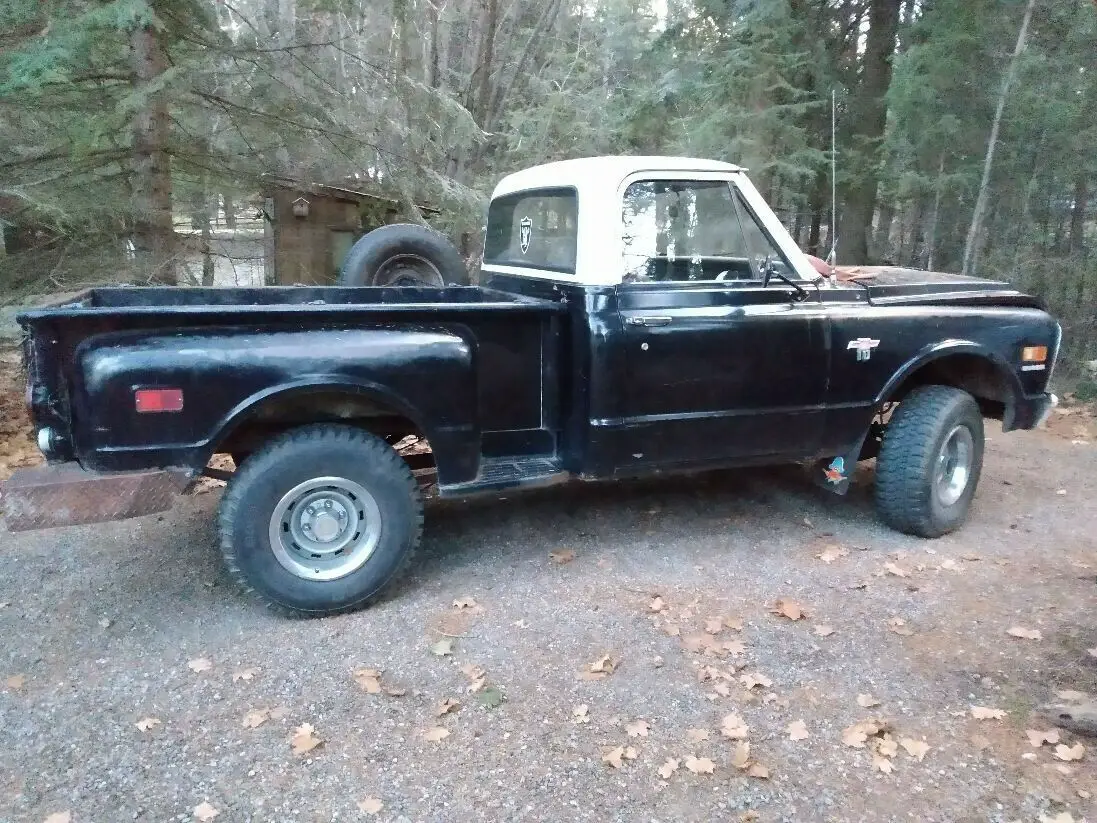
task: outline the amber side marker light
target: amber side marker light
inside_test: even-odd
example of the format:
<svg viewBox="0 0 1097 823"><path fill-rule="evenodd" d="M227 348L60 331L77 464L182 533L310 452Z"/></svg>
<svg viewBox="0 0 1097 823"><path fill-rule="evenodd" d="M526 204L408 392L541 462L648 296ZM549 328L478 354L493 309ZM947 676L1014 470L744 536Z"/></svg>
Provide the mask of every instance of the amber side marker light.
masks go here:
<svg viewBox="0 0 1097 823"><path fill-rule="evenodd" d="M183 408L183 391L178 388L165 388L163 389L140 389L135 391L135 406L138 413L180 412Z"/></svg>
<svg viewBox="0 0 1097 823"><path fill-rule="evenodd" d="M1045 346L1029 346L1023 348L1021 352L1021 361L1027 363L1041 363L1047 361L1048 348Z"/></svg>

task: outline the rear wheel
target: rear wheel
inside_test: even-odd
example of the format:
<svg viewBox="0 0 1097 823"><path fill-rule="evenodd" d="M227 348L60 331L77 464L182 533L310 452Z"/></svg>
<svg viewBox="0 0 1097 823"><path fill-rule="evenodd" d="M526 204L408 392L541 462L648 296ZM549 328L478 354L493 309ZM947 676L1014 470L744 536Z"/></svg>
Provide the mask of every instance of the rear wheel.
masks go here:
<svg viewBox="0 0 1097 823"><path fill-rule="evenodd" d="M251 454L230 480L220 508L221 549L229 569L242 584L256 591L272 605L301 614L326 615L366 606L406 567L420 539L423 518L420 491L410 469L388 444L371 434L345 425L312 425L288 432Z"/></svg>
<svg viewBox="0 0 1097 823"><path fill-rule="evenodd" d="M959 528L965 521L980 477L984 445L983 418L974 397L961 390L946 386L925 386L915 390L902 401L888 423L881 442L876 471L876 501L879 514L888 525L904 533L930 538L940 536Z"/></svg>

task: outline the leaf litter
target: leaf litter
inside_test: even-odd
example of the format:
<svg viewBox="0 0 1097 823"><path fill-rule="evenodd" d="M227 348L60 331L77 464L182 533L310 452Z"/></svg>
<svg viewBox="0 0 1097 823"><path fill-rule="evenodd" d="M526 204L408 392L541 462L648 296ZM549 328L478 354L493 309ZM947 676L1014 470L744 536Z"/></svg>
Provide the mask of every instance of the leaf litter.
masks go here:
<svg viewBox="0 0 1097 823"><path fill-rule="evenodd" d="M294 733L290 740L290 745L294 753L300 755L305 754L323 745L324 740L317 735L313 726L308 723L303 723L295 729Z"/></svg>

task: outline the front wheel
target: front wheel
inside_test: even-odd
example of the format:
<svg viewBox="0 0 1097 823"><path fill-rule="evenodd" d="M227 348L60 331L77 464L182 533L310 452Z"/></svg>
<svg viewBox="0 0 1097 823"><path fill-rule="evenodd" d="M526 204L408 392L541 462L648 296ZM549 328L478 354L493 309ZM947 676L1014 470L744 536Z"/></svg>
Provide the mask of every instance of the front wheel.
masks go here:
<svg viewBox="0 0 1097 823"><path fill-rule="evenodd" d="M245 586L256 591L272 605L301 614L320 616L364 607L406 567L420 539L423 517L422 502L416 480L405 462L387 443L371 434L348 426L315 424L288 432L251 454L230 480L220 507L221 549L230 572Z"/></svg>
<svg viewBox="0 0 1097 823"><path fill-rule="evenodd" d="M876 472L876 505L881 518L895 530L922 537L934 538L955 530L965 522L981 473L984 445L983 419L976 401L966 392L949 386L924 386L913 391L902 401L888 423L881 443Z"/></svg>

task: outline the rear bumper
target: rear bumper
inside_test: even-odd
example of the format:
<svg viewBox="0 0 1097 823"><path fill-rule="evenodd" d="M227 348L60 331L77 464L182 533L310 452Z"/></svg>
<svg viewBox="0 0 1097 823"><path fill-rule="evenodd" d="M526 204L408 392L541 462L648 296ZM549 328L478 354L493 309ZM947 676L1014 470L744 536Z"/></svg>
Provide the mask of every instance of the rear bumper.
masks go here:
<svg viewBox="0 0 1097 823"><path fill-rule="evenodd" d="M125 472L99 472L84 470L76 461L33 468L17 470L8 481L0 485L0 504L8 527L12 532L104 522L146 515L170 509L176 496L186 488L191 480L185 471L174 469Z"/></svg>

